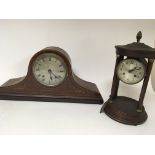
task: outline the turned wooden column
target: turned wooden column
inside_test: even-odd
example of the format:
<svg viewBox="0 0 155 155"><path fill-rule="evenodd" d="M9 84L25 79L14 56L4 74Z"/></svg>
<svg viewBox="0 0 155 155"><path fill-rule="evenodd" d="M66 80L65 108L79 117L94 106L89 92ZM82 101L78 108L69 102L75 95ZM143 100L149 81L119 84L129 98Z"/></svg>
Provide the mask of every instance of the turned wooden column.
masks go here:
<svg viewBox="0 0 155 155"><path fill-rule="evenodd" d="M117 54L116 57L117 57L116 60L114 72L113 81L111 91L110 100L111 100L117 96L119 84L119 80L117 76L117 67L119 63L119 62L123 60L124 56L121 56Z"/></svg>
<svg viewBox="0 0 155 155"><path fill-rule="evenodd" d="M144 79L141 91L139 100L137 108L137 112L142 112L143 108L143 102L145 95L148 83L152 68L154 60L155 59L148 59L147 67L146 71L146 75Z"/></svg>

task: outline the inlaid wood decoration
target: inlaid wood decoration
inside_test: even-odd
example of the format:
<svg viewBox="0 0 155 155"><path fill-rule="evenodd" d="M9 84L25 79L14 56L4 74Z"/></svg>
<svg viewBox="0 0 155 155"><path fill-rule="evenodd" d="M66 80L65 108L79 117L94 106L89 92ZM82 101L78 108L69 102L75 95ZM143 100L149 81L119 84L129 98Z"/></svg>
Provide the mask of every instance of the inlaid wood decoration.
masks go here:
<svg viewBox="0 0 155 155"><path fill-rule="evenodd" d="M69 55L62 49L57 47L47 47L34 55L30 61L27 74L25 77L15 78L16 79L11 79L5 83L0 87L0 100L30 100L34 101L65 102L72 102L102 104L103 100L101 95L96 85L93 83L88 82L81 79L75 75L72 69L71 62Z"/></svg>

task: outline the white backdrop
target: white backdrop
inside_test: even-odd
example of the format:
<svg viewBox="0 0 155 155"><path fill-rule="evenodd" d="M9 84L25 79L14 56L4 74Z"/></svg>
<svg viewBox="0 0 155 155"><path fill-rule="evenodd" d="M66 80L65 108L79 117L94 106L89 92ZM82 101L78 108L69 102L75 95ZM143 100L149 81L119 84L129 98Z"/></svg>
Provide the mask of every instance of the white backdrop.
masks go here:
<svg viewBox="0 0 155 155"><path fill-rule="evenodd" d="M31 57L38 51L48 46L57 46L63 48L71 57L73 68L76 74L85 80L96 83L105 101L109 98L112 81L114 65L115 63L115 50L114 46L118 44L127 44L136 41L136 34L140 29L143 33L143 37L141 41L151 46L154 46L155 32L155 20L0 20L0 70L1 68L0 84L2 84L9 79L26 75L28 63ZM130 126L118 123L112 120L103 113L99 113L101 105L95 105L72 103L53 103L17 101L0 101L0 134L155 134L155 94L152 89L150 81L144 103L148 116L148 120L143 125L137 126ZM119 95L125 95L133 98L138 99L142 83L132 86L130 86L120 83L119 91Z"/></svg>

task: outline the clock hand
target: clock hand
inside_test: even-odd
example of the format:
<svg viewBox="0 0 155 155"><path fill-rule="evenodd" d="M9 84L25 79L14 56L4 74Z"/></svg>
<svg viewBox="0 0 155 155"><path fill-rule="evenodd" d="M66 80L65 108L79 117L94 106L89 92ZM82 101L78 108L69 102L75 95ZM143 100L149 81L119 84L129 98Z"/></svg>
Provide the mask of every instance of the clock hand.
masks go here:
<svg viewBox="0 0 155 155"><path fill-rule="evenodd" d="M52 76L52 70L50 69L49 68L48 72L50 75L50 79L52 80L53 79Z"/></svg>
<svg viewBox="0 0 155 155"><path fill-rule="evenodd" d="M127 72L129 72L129 73L135 70L140 70L142 68L138 67L140 68L135 67Z"/></svg>
<svg viewBox="0 0 155 155"><path fill-rule="evenodd" d="M50 75L50 78L52 81L51 77L52 78L51 74L53 74L54 77L58 79L62 77L58 76L56 76L52 71L50 68L48 71Z"/></svg>
<svg viewBox="0 0 155 155"><path fill-rule="evenodd" d="M61 76L57 76L58 79L63 78Z"/></svg>
<svg viewBox="0 0 155 155"><path fill-rule="evenodd" d="M52 73L55 77L56 79L60 79L62 77L60 76L56 76L52 71Z"/></svg>
<svg viewBox="0 0 155 155"><path fill-rule="evenodd" d="M142 68L140 67L138 68L136 68L136 70L140 70Z"/></svg>
<svg viewBox="0 0 155 155"><path fill-rule="evenodd" d="M51 81L53 79L50 73L50 77Z"/></svg>
<svg viewBox="0 0 155 155"><path fill-rule="evenodd" d="M128 70L129 74L130 73L136 69L136 67L135 67L132 69Z"/></svg>
<svg viewBox="0 0 155 155"><path fill-rule="evenodd" d="M60 76L56 76L54 73L52 74L56 77L54 78L60 79L62 77Z"/></svg>
<svg viewBox="0 0 155 155"><path fill-rule="evenodd" d="M52 72L51 72L56 79L58 77Z"/></svg>

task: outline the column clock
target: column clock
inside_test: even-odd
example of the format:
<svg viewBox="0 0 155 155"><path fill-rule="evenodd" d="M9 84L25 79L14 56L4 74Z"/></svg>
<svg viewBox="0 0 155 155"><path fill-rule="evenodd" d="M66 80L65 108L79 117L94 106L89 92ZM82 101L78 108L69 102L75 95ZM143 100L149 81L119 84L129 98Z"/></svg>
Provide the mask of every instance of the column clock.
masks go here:
<svg viewBox="0 0 155 155"><path fill-rule="evenodd" d="M101 109L101 112L105 112L109 117L117 121L125 124L134 125L138 125L143 123L147 118L147 114L143 105L143 103L148 83L152 67L155 57L155 49L145 44L140 42L142 35L141 31L140 30L137 34L136 39L137 37L137 42L134 42L130 44L125 45L121 45L115 46L116 50L116 62L114 72L113 81L112 85L110 98L107 100ZM144 81L143 82L140 94L139 100L135 100L131 98L124 96L118 96L119 81L120 81L126 84L131 85L136 84L142 81Z"/></svg>

